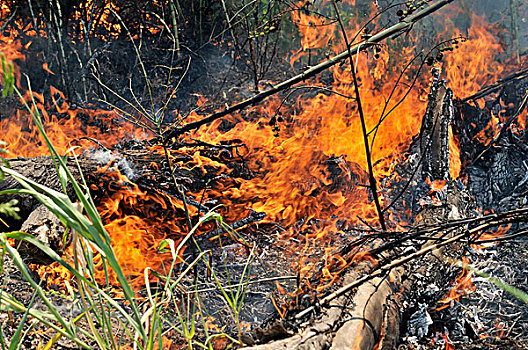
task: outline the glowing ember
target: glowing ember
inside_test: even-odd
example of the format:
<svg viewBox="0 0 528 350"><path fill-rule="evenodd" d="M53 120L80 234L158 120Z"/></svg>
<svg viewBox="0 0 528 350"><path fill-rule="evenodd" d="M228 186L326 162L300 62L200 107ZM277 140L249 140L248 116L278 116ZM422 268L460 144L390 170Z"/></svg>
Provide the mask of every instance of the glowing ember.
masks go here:
<svg viewBox="0 0 528 350"><path fill-rule="evenodd" d="M431 181L428 177L424 182L430 186L430 189L429 194L432 194L436 192L440 192L445 190L447 184L447 180L439 180Z"/></svg>

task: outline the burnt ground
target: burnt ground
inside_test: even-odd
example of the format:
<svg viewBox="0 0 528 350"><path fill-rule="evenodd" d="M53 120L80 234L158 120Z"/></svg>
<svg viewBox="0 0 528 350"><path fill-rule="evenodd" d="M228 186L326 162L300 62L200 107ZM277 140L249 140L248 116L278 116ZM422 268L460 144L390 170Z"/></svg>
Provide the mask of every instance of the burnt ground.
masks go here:
<svg viewBox="0 0 528 350"><path fill-rule="evenodd" d="M463 298L460 304L460 312L463 318L476 330L489 336L482 341L488 341L490 347L501 345L496 339L501 339L512 348L526 349L528 345L528 309L527 305L507 292L491 283L488 279L474 276L473 281L476 290ZM501 244L475 253L474 261L477 269L501 280L508 284L528 294L528 270L527 266L528 254L528 240L520 239ZM487 331L484 325L488 325ZM498 345L493 345L494 341Z"/></svg>
<svg viewBox="0 0 528 350"><path fill-rule="evenodd" d="M524 148L526 133L514 119L509 129L503 127L514 113L513 109L505 110L503 101L514 102L518 106L526 89L527 81L519 80L504 85L498 93L488 99L483 109L465 104L460 105L454 123L455 134L461 140L462 160L465 165L463 169L467 191L472 196L474 204L473 215L485 212L499 213L516 208L526 207L528 190L526 178L528 161L528 154ZM528 308L525 303L484 277L472 276L473 287L465 288L459 301L452 301L449 308L438 311L439 304L432 302L423 306L422 311L409 316L407 331L403 338L401 349L446 349L445 341L447 336L451 345L456 349L528 349ZM521 231L520 237L504 241L487 243L484 247L467 247L464 255L476 269L507 284L527 293L528 271L528 240L523 232L524 224L515 224L508 229L501 232L506 235ZM502 115L500 127L507 131L490 146L475 140L475 135L488 127L491 111L497 115ZM419 335L415 334L416 324L423 324L426 331ZM453 271L461 271L454 267Z"/></svg>
<svg viewBox="0 0 528 350"><path fill-rule="evenodd" d="M433 302L419 314L413 314L416 319L408 321L416 327L417 323L427 324L427 333L419 337L413 330L413 326L408 325L407 331L402 340L399 349L446 349L445 341L447 335L449 344L456 349L472 350L477 349L526 349L528 345L528 309L526 304L492 283L486 278L476 276L472 277L473 287L465 290L459 301L452 301L449 307L440 311L434 310L443 305ZM528 271L526 267L528 262L528 255L526 251L528 244L527 239L520 239L473 252L471 259L475 268L527 293L527 283Z"/></svg>

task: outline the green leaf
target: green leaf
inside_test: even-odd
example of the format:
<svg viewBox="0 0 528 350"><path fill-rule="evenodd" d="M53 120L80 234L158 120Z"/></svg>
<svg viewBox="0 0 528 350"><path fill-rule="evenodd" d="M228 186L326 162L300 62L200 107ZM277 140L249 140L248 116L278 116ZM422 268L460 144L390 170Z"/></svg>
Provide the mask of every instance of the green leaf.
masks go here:
<svg viewBox="0 0 528 350"><path fill-rule="evenodd" d="M170 251L170 249L165 249L169 246L169 242L168 244L167 240L162 240L159 244L158 249L157 247L157 252L160 253L169 253Z"/></svg>
<svg viewBox="0 0 528 350"><path fill-rule="evenodd" d="M16 206L19 202L15 199L13 199L6 203L0 203L0 213L4 214L17 220L21 219L18 213L21 210Z"/></svg>
<svg viewBox="0 0 528 350"><path fill-rule="evenodd" d="M14 88L14 68L12 62L7 62L4 54L0 52L0 62L2 69L2 73L4 85L2 91L2 97L4 98L8 96L12 96Z"/></svg>

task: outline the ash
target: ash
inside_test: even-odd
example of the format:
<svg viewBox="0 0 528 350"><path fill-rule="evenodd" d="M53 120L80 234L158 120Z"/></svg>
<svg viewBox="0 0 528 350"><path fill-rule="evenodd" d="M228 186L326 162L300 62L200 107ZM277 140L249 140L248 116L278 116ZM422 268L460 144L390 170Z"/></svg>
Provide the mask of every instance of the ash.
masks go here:
<svg viewBox="0 0 528 350"><path fill-rule="evenodd" d="M457 301L452 301L448 308L437 310L439 304L434 300L428 301L428 307L421 306L409 317L399 349L528 349L528 306L511 293L496 285L490 278L495 278L523 292L528 294L528 237L526 235L495 243L489 243L485 248L475 249L466 246L464 255L469 259L471 266L490 277L472 276L474 291L468 291ZM510 105L518 106L528 86L528 81L513 81L502 88L493 99L487 101L483 110L472 103L458 103L453 126L455 135L460 141L463 179L465 175L465 186L473 198L479 213L498 213L525 207L528 202L528 133L514 121L490 145L491 137L483 145L475 136L487 127L492 115L501 115L499 129L505 126L515 110L502 107ZM526 224L513 224L503 235L507 235L526 228ZM441 287L442 292L447 296L446 287Z"/></svg>

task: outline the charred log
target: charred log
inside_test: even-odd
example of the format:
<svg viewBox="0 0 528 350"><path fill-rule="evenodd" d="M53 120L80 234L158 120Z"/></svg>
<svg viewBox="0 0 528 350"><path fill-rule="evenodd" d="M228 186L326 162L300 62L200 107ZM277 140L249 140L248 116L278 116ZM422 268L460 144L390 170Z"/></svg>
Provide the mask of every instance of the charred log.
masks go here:
<svg viewBox="0 0 528 350"><path fill-rule="evenodd" d="M449 127L453 118L453 104L452 100L453 96L451 89L445 87L445 81L441 80L439 70L434 70L433 80L426 113L423 119L422 126L420 134L421 138L421 152L423 157L422 174L423 179L429 178L431 180L444 180L449 178Z"/></svg>

